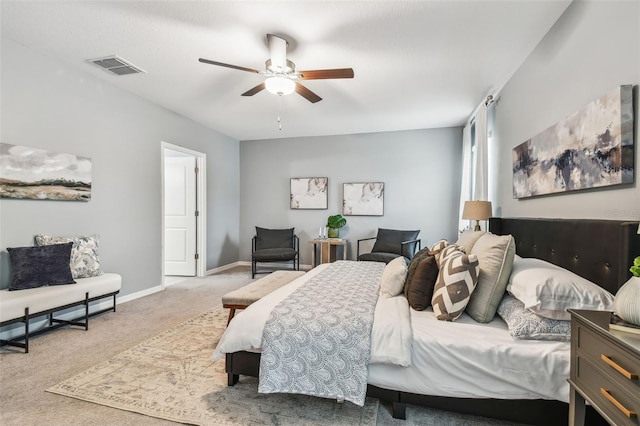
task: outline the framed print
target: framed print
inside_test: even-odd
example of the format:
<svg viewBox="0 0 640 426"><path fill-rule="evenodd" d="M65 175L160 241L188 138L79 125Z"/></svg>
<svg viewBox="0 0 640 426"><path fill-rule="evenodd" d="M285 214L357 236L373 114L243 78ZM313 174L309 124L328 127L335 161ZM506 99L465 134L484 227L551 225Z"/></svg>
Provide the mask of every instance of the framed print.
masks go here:
<svg viewBox="0 0 640 426"><path fill-rule="evenodd" d="M0 143L0 198L53 200L89 201L91 197L91 182L92 163L90 158L69 154L55 152L23 146Z"/></svg>
<svg viewBox="0 0 640 426"><path fill-rule="evenodd" d="M313 177L311 178L290 178L290 209L328 209L328 177Z"/></svg>
<svg viewBox="0 0 640 426"><path fill-rule="evenodd" d="M517 146L513 150L513 197L518 199L543 195L633 183L634 169L634 125L632 85L623 85L593 101L575 113L561 120L553 126Z"/></svg>
<svg viewBox="0 0 640 426"><path fill-rule="evenodd" d="M366 183L343 183L343 215L378 216L382 216L384 212L384 182L368 182Z"/></svg>

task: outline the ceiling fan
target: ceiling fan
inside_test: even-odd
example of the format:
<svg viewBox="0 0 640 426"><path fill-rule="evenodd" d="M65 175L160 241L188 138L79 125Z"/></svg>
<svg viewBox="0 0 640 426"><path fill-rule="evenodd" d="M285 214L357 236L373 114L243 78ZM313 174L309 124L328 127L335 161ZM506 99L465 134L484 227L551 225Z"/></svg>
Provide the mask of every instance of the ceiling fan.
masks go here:
<svg viewBox="0 0 640 426"><path fill-rule="evenodd" d="M287 95L295 91L309 101L315 103L323 99L297 81L302 80L354 78L354 72L352 68L329 69L318 70L296 71L295 64L286 58L286 53L288 42L284 38L271 34L267 34L267 41L271 57L266 62L265 72L253 69L200 58L199 61L203 63L235 69L263 75L267 77L263 82L245 92L241 96L252 96L265 89L274 94L282 96Z"/></svg>

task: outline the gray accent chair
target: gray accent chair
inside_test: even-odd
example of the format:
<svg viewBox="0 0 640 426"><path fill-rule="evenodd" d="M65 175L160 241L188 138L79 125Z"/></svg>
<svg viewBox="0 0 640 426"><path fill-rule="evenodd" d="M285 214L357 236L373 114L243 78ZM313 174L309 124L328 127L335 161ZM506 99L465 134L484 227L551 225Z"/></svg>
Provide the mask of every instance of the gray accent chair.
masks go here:
<svg viewBox="0 0 640 426"><path fill-rule="evenodd" d="M421 240L417 238L420 231L395 230L379 228L377 236L358 240L357 243L357 261L374 261L388 263L399 256L403 256L409 260L411 260L416 252L420 250L421 246ZM360 254L360 245L362 241L376 240L370 253L366 253Z"/></svg>
<svg viewBox="0 0 640 426"><path fill-rule="evenodd" d="M252 279L256 274L273 272L270 268L269 270L258 271L257 266L258 263L285 263L292 262L292 270L299 270L299 239L294 233L294 228L286 229L269 229L256 227L256 234L252 239Z"/></svg>

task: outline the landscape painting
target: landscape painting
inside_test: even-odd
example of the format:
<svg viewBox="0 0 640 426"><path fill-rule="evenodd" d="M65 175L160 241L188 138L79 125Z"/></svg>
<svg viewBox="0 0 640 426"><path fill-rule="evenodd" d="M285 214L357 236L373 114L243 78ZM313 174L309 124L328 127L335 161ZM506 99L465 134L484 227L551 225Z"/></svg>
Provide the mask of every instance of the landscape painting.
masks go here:
<svg viewBox="0 0 640 426"><path fill-rule="evenodd" d="M523 198L541 195L633 183L634 169L634 156L632 85L623 85L608 93L543 132L519 145L513 151L513 198Z"/></svg>
<svg viewBox="0 0 640 426"><path fill-rule="evenodd" d="M315 177L311 178L290 178L290 209L328 209L328 196L327 192L328 186L328 177Z"/></svg>
<svg viewBox="0 0 640 426"><path fill-rule="evenodd" d="M343 215L378 216L382 216L384 212L384 182L370 182L368 183L343 183Z"/></svg>
<svg viewBox="0 0 640 426"><path fill-rule="evenodd" d="M69 154L54 152L23 146L0 143L0 198L25 199L54 200L89 201L91 197L91 180L92 164L90 158Z"/></svg>

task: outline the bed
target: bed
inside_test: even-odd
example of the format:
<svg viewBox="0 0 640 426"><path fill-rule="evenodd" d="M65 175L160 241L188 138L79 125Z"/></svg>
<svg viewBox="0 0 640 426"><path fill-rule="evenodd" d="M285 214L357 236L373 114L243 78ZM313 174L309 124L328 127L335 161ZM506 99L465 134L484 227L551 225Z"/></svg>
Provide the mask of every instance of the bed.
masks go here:
<svg viewBox="0 0 640 426"><path fill-rule="evenodd" d="M405 404L423 405L531 424L567 424L568 402L569 343L522 341L514 346L509 346L511 339L503 321L497 317L487 324L477 324L465 315L452 324L436 321L429 310L420 312L411 310L411 326L414 330L414 340L411 345L413 361L410 367L376 363L369 365L366 394L391 404L394 418L405 418ZM629 275L628 270L631 261L640 251L640 241L636 234L639 223L601 220L530 219L510 219L492 218L490 222L490 231L498 235L513 235L517 254L524 258L538 258L562 267L598 284L613 294ZM260 340L254 336L253 349L247 350L247 345L227 345L224 355L229 386L237 383L240 375L260 376ZM446 359L455 360L457 378L448 379ZM529 361L520 359L523 348L540 351ZM473 340L478 326L483 328L483 342ZM277 294L263 304L277 304L282 295ZM250 318L253 310L249 309L237 318ZM246 331L251 326L238 323L235 328ZM499 357L501 351L509 353L509 357ZM279 289L284 293L294 291L286 288ZM459 353L465 353L467 357L458 357ZM533 384L522 387L522 382Z"/></svg>

